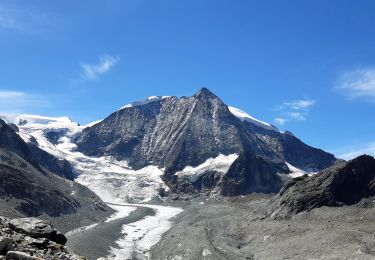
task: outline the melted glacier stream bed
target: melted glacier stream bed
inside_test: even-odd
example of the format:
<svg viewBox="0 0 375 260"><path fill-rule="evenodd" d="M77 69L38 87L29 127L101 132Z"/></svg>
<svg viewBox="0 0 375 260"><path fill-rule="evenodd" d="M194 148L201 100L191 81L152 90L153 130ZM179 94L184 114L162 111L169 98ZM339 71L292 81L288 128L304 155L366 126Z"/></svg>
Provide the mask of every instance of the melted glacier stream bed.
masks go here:
<svg viewBox="0 0 375 260"><path fill-rule="evenodd" d="M87 246L84 252L97 251L100 243L90 237L103 238L98 232L106 232L109 239L114 239L114 241L103 241L103 246L109 248L107 255L97 255L111 259L130 259L135 256L139 259L150 259L149 249L158 242L163 234L171 227L171 219L183 210L179 208L159 205L145 204L159 197L158 192L159 188L167 188L159 177L163 174L163 170L151 165L139 170L134 170L124 161L118 161L111 157L90 157L76 151L76 145L71 141L85 128L65 117L55 118L23 115L21 116L2 116L7 122L18 124L22 120L26 120L24 124L19 125L19 134L27 142L36 140L40 148L52 154L58 158L67 159L72 165L78 176L76 181L92 190L105 202L118 212L103 222L99 223L68 232L67 236L73 239L77 239L76 243ZM55 146L46 138L46 134L52 131L62 135ZM79 239L88 239L82 241Z"/></svg>

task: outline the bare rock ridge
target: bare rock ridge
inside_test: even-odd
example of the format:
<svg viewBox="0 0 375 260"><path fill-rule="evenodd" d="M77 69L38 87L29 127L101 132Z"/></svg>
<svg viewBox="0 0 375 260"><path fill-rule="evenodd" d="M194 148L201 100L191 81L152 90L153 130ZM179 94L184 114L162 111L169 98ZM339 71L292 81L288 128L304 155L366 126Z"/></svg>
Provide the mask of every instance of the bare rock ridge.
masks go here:
<svg viewBox="0 0 375 260"><path fill-rule="evenodd" d="M58 159L43 150L39 148L37 144L33 142L25 143L23 139L16 133L15 125L7 125L4 121L0 119L0 148L5 149L18 155L32 165L43 172L42 167L62 177L72 180L74 179L74 175L70 164L67 160L63 159Z"/></svg>
<svg viewBox="0 0 375 260"><path fill-rule="evenodd" d="M333 165L337 161L333 155L307 145L288 132L284 133L279 132L275 127L266 127L247 120L241 120L231 113L227 105L207 88L203 88L191 97L169 97L153 99L137 105L129 105L113 113L100 122L83 130L82 134L76 141L79 151L92 156L110 155L128 161L130 166L138 169L148 165L156 165L166 170L163 179L173 192L182 192L189 193L215 189L224 183L228 183L232 188L224 188L223 194L227 195L244 194L251 192L278 191L281 186L281 179L278 174L289 173L287 162L300 169L317 171ZM187 166L198 166L210 158L215 158L220 154L226 155L235 154L241 155L229 174L224 178L216 172L202 174L191 181L176 176L176 172L183 170ZM251 167L246 164L248 160L256 163L259 167ZM233 192L238 185L239 191ZM244 188L250 184L251 188Z"/></svg>
<svg viewBox="0 0 375 260"><path fill-rule="evenodd" d="M352 160L347 163L343 162L327 169L318 174L308 177L307 176L301 177L286 185L275 198L273 204L273 216L278 217L286 217L301 212L324 206L334 206L351 205L363 202L364 205L373 203L373 199L365 200L375 195L375 159L367 155L363 155Z"/></svg>

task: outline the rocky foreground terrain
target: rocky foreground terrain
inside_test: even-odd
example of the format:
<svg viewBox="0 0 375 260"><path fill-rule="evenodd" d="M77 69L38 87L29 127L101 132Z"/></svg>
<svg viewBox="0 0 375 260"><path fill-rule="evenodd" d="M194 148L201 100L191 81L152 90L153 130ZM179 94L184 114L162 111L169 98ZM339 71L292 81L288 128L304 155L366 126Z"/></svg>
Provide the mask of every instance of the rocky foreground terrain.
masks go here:
<svg viewBox="0 0 375 260"><path fill-rule="evenodd" d="M58 259L75 260L82 260L86 258L77 255L65 247L67 240L64 235L45 222L35 218L24 218L11 220L1 217L0 218L0 259L13 260L43 260L41 259L50 260Z"/></svg>

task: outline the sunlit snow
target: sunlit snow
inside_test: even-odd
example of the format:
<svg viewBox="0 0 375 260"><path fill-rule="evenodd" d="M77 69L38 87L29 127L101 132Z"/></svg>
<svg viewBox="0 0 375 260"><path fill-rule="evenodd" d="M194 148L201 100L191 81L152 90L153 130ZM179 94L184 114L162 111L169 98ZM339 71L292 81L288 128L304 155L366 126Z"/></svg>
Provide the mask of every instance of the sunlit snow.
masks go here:
<svg viewBox="0 0 375 260"><path fill-rule="evenodd" d="M230 112L235 116L242 121L246 121L252 123L256 125L267 129L270 130L278 131L279 130L275 127L267 123L257 119L253 117L247 113L239 109L234 107L228 106Z"/></svg>

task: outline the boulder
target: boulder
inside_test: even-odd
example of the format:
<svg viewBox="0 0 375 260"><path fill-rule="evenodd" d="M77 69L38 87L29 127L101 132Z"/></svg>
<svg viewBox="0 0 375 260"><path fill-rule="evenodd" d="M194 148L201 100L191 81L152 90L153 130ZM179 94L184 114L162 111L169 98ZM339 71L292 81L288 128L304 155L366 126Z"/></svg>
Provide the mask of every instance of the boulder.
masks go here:
<svg viewBox="0 0 375 260"><path fill-rule="evenodd" d="M42 258L31 256L29 254L17 251L9 251L6 255L6 260L43 260Z"/></svg>
<svg viewBox="0 0 375 260"><path fill-rule="evenodd" d="M19 233L24 234L33 238L46 238L57 243L65 245L66 241L67 241L66 237L62 234L57 232L51 225L39 219L35 218L20 218L18 219L14 219L9 222L9 227L13 230Z"/></svg>
<svg viewBox="0 0 375 260"><path fill-rule="evenodd" d="M7 252L13 250L13 240L10 238L4 237L0 237L0 255L6 255Z"/></svg>

